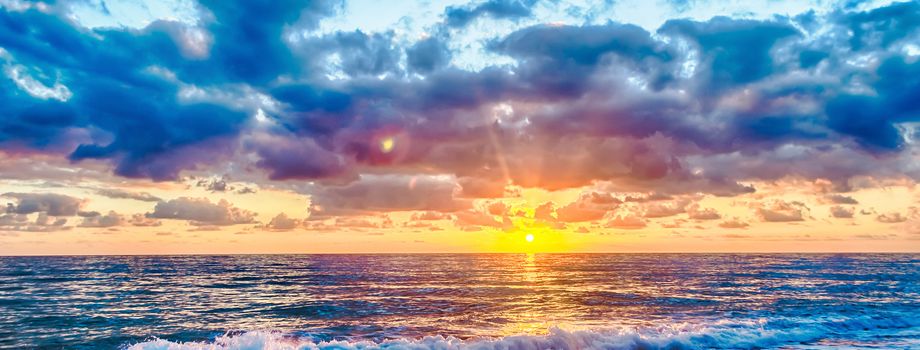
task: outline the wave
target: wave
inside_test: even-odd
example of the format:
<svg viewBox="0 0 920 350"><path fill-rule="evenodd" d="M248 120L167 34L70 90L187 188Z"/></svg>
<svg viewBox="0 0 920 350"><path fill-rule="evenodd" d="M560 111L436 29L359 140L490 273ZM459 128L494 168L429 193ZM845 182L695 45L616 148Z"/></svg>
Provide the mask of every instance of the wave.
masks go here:
<svg viewBox="0 0 920 350"><path fill-rule="evenodd" d="M580 349L628 350L663 349L679 350L684 349L744 349L802 345L855 332L877 332L881 330L900 330L920 326L918 322L910 318L898 317L889 318L863 317L844 319L827 317L807 320L776 319L770 320L763 319L743 322L724 321L707 324L674 324L666 326L637 328L623 327L613 329L569 331L552 327L546 335L518 335L496 338L463 340L454 337L430 336L414 339L385 340L380 342L335 340L331 341L317 341L276 331L254 331L220 336L210 342L176 342L160 339L154 339L129 346L126 350L373 350L377 349L400 350L534 350L555 349L559 350Z"/></svg>

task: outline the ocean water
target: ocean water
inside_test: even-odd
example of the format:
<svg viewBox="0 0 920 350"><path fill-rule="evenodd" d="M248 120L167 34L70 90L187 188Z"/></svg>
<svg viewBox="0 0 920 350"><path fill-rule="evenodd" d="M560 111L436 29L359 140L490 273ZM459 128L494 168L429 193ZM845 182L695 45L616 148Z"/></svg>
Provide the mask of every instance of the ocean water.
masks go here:
<svg viewBox="0 0 920 350"><path fill-rule="evenodd" d="M445 349L747 349L754 348L815 349L857 348L920 349L920 254L769 255L637 254L461 254L453 255L296 255L228 256L68 257L0 257L0 349Z"/></svg>

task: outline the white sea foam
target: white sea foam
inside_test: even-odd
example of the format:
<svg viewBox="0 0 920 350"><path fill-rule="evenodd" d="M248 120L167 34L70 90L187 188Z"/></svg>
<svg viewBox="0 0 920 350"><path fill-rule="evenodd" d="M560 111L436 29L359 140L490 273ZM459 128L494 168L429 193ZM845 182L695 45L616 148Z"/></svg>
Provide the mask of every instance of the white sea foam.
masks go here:
<svg viewBox="0 0 920 350"><path fill-rule="evenodd" d="M130 346L129 350L275 350L325 350L329 349L346 350L396 349L417 350L427 350L431 349L446 350L474 349L479 350L519 350L558 349L619 349L662 348L666 347L675 349L694 348L691 344L685 345L676 339L664 341L644 338L636 334L611 335L585 331L570 332L554 329L550 334L543 336L522 335L493 339L466 341L451 337L431 336L420 339L390 340L378 343L367 341L352 342L342 341L316 342L286 337L280 332L250 332L235 336L222 336L209 343L179 343L162 340L155 340Z"/></svg>
<svg viewBox="0 0 920 350"><path fill-rule="evenodd" d="M416 339L387 340L382 342L362 341L332 341L324 342L290 336L280 332L256 331L218 337L212 342L190 342L182 343L156 339L130 346L127 350L325 350L329 349L346 350L398 349L415 350L521 350L570 349L659 349L766 348L798 345L827 338L838 330L856 328L867 330L904 329L918 326L904 319L886 320L876 323L869 319L854 319L836 320L824 318L803 323L795 322L788 327L771 328L766 320L743 322L721 322L705 325L682 324L650 328L624 328L600 331L570 331L554 328L545 335L520 335L489 339L463 340L452 337L432 336Z"/></svg>

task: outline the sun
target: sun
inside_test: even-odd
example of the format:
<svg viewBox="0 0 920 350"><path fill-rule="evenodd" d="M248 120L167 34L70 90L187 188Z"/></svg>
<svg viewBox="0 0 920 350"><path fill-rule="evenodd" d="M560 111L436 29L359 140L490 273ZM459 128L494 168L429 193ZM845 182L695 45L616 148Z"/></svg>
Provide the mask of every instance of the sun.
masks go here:
<svg viewBox="0 0 920 350"><path fill-rule="evenodd" d="M533 234L528 234L525 236L525 240L529 243L529 242L533 242L535 237L534 236Z"/></svg>

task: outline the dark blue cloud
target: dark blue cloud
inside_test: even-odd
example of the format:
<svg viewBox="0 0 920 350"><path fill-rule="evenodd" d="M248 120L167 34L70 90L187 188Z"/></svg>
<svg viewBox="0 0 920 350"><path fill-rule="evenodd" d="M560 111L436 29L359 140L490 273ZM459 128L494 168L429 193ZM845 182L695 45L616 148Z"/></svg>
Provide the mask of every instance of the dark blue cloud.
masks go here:
<svg viewBox="0 0 920 350"><path fill-rule="evenodd" d="M510 19L531 16L531 1L490 1L448 9L434 36L402 45L395 33L336 32L304 36L289 34L315 29L321 18L335 14L342 4L328 1L241 2L205 0L200 27L162 20L141 29L85 29L51 13L0 9L0 45L9 56L0 62L47 88L66 87L68 96L37 96L10 79L0 78L0 145L1 149L66 153L71 160L100 159L112 161L119 176L177 179L183 170L205 166L245 151L258 157L254 165L275 180L349 177L373 167L391 167L374 171L446 173L498 183L496 149L518 156L506 161L516 184L561 188L614 179L623 184L679 190L681 182L687 190L723 194L747 193L751 188L737 184L746 177L715 169L693 172L689 167L705 163L700 158L741 155L753 160L791 143L819 153L842 148L860 154L895 156L906 147L901 123L918 121L920 109L920 62L906 56L902 46L918 36L919 5L912 1L863 12L848 10L765 20L741 20L719 17L704 21L669 20L654 34L634 25L616 23L576 26L533 25L486 41L486 50L514 61L513 65L492 65L473 71L453 67L452 34L481 16ZM262 93L272 107L262 111L278 124L256 130L248 120L256 107L241 102L183 97L183 91L210 90ZM828 166L826 171L801 171L809 176L837 179L873 173L871 167L842 170ZM378 154L380 135L406 138L398 157ZM493 116L499 102L516 106L507 120ZM790 174L766 169L764 178ZM869 64L854 63L858 57L872 57Z"/></svg>
<svg viewBox="0 0 920 350"><path fill-rule="evenodd" d="M842 94L829 101L826 108L829 126L836 131L855 137L859 143L874 149L889 150L898 149L905 142L895 123L920 121L920 62L907 63L900 57L893 57L881 64L876 72L878 79L873 86L877 95L853 94Z"/></svg>
<svg viewBox="0 0 920 350"><path fill-rule="evenodd" d="M407 62L409 67L413 70L423 73L427 73L439 68L446 66L449 62L451 58L451 53L446 44L440 39L436 37L430 37L419 41L410 47L406 49Z"/></svg>
<svg viewBox="0 0 920 350"><path fill-rule="evenodd" d="M173 152L178 148L193 145L209 138L235 134L246 115L219 105L187 104L178 101L179 86L147 71L150 66L166 65L179 60L179 49L165 30L176 24L158 22L141 31L125 31L107 30L89 33L55 17L32 10L21 13L12 13L4 9L0 14L3 25L0 29L0 42L10 53L17 64L50 70L44 74L60 75L62 84L69 87L72 96L65 102L26 96L18 89L11 89L12 94L4 97L18 99L18 103L4 105L1 112L6 115L5 132L23 139L33 138L36 145L52 139L68 127L93 127L111 135L111 142L100 145L101 140L79 140L86 143L76 148L70 156L72 160L91 158L112 158L117 162L116 173L123 176L162 179L175 179L181 170L191 165L194 161L179 161Z"/></svg>
<svg viewBox="0 0 920 350"><path fill-rule="evenodd" d="M817 65L823 60L829 56L828 52L824 52L816 50L804 50L799 53L799 63L802 68L811 68Z"/></svg>
<svg viewBox="0 0 920 350"><path fill-rule="evenodd" d="M501 40L492 44L492 49L521 59L547 59L560 63L568 61L582 65L596 65L605 54L616 54L639 62L647 57L654 57L663 60L669 60L671 56L660 43L652 39L649 33L636 25L610 23L602 26L564 26L540 25L526 28L512 33Z"/></svg>
<svg viewBox="0 0 920 350"><path fill-rule="evenodd" d="M5 117L0 124L0 139L42 148L77 140L59 140L69 127L96 128L109 135L109 140L83 140L69 157L76 161L89 158L114 159L117 175L132 177L146 177L161 180L177 178L181 170L209 162L216 150L228 146L219 139L236 137L247 117L244 112L220 104L179 101L180 85L150 72L150 67L159 67L191 82L205 85L232 82L266 83L282 74L295 73L299 65L282 39L282 29L299 18L305 27L315 27L317 19L304 14L329 12L331 5L316 3L240 3L220 2L209 6L215 17L210 29L215 40L206 60L188 59L181 51L179 35L184 25L172 22L156 22L141 30L108 29L92 31L80 28L66 20L34 10L19 12L0 9L0 45L10 54L17 65L41 68L46 75L58 76L73 94L67 102L31 97L5 80L1 111Z"/></svg>
<svg viewBox="0 0 920 350"><path fill-rule="evenodd" d="M671 68L668 63L673 61L675 55L674 50L653 39L649 33L638 26L613 23L603 25L595 26L558 26L540 25L518 30L502 39L491 43L490 48L495 51L515 58L524 64L516 71L524 79L545 91L565 95L578 95L583 89L588 88L586 81L595 70L608 64L624 65L640 72L650 74L649 80L656 90L672 79Z"/></svg>
<svg viewBox="0 0 920 350"><path fill-rule="evenodd" d="M401 75L399 64L401 50L395 46L394 33L390 31L370 34L357 30L350 32L336 32L294 43L294 49L310 67L314 76L323 73L340 75L343 73L349 77L359 77L367 75L377 76L386 73ZM338 62L331 62L327 59L334 54ZM297 72L285 72L288 74Z"/></svg>
<svg viewBox="0 0 920 350"><path fill-rule="evenodd" d="M913 1L898 3L864 12L847 13L838 15L840 20L852 33L849 40L851 47L855 50L860 50L866 47L879 47L886 48L896 42L916 34L920 25L920 3Z"/></svg>
<svg viewBox="0 0 920 350"><path fill-rule="evenodd" d="M445 23L450 27L464 27L477 18L486 16L498 19L513 19L533 16L531 8L537 0L488 0L475 6L448 7L445 12Z"/></svg>
<svg viewBox="0 0 920 350"><path fill-rule="evenodd" d="M226 75L228 79L245 81L255 84L264 84L284 74L297 75L300 65L289 49L283 37L285 28L290 25L297 25L305 29L314 29L321 18L334 14L341 5L340 1L322 0L317 1L301 0L291 0L275 1L266 0L244 1L223 1L203 0L202 5L214 14L214 21L206 27L214 37L214 42L209 59L201 65L196 65L195 68L214 67L218 76Z"/></svg>
<svg viewBox="0 0 920 350"><path fill-rule="evenodd" d="M289 114L285 121L290 124L291 130L303 134L328 134L349 125L353 119L349 112L352 102L352 96L342 92L317 88L313 86L304 84L290 84L280 86L271 90L272 95L278 100L287 104L289 108Z"/></svg>
<svg viewBox="0 0 920 350"><path fill-rule="evenodd" d="M68 104L55 100L46 101L34 99L22 92L0 96L0 105L7 115L0 119L0 145L6 143L11 147L22 146L42 150L57 150L67 146L66 134L67 128L74 126L78 122L75 114ZM0 88L4 91L16 91L20 89L11 82L0 82ZM9 116L15 114L15 118Z"/></svg>
<svg viewBox="0 0 920 350"><path fill-rule="evenodd" d="M708 82L712 88L719 88L729 84L748 83L770 76L774 72L774 68L771 50L775 44L781 40L796 36L800 33L788 23L767 21L737 20L724 17L717 17L705 22L698 22L687 20L670 20L659 29L659 33L684 37L696 44L702 58L702 65L697 74L708 74Z"/></svg>

